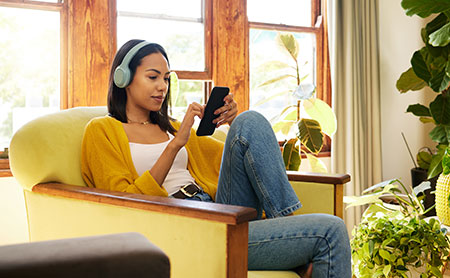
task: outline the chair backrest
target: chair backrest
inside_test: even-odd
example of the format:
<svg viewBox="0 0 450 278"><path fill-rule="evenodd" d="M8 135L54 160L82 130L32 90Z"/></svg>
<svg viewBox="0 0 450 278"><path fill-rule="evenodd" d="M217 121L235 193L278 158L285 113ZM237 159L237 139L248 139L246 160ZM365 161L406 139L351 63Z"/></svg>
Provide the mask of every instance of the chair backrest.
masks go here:
<svg viewBox="0 0 450 278"><path fill-rule="evenodd" d="M46 115L33 120L26 124L15 133L11 141L10 148L10 164L11 170L14 176L24 189L31 190L33 186L39 183L54 182L58 182L82 186L86 186L81 175L81 145L84 128L89 121L94 117L107 115L107 107L77 107Z"/></svg>

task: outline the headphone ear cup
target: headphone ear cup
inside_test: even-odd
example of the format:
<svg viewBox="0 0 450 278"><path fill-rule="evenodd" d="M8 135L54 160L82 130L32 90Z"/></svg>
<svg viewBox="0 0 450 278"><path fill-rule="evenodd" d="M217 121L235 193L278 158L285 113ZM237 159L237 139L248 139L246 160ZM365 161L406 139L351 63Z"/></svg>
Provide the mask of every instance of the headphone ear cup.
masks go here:
<svg viewBox="0 0 450 278"><path fill-rule="evenodd" d="M121 66L120 66L116 68L114 74L114 82L117 87L121 88L125 88L129 83L130 76L130 72L128 68L124 68Z"/></svg>

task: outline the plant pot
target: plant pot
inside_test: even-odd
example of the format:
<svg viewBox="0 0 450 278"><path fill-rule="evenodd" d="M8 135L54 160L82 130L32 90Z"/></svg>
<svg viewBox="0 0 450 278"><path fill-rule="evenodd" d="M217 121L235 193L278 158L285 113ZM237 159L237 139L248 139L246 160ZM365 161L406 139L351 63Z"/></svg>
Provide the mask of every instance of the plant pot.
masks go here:
<svg viewBox="0 0 450 278"><path fill-rule="evenodd" d="M450 225L450 211L449 202L448 198L450 193L450 175L446 175L440 174L438 180L437 180L435 197L436 199L436 214L440 221L445 225Z"/></svg>
<svg viewBox="0 0 450 278"><path fill-rule="evenodd" d="M423 182L424 181L430 181L430 183L431 189L425 190L425 197L423 201L423 202L425 209L427 209L435 204L435 195L430 192L434 192L436 188L436 184L438 177L438 176L428 180L427 177L428 175L427 170L425 170L421 168L412 168L411 170L411 174L412 184L413 188L417 186ZM436 212L435 208L434 208L424 215L428 217L437 215L436 214Z"/></svg>

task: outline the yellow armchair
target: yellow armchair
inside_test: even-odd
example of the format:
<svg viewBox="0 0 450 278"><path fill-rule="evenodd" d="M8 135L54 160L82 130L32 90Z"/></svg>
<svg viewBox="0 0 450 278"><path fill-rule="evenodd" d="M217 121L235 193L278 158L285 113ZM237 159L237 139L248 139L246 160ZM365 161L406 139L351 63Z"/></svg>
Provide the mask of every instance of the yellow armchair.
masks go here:
<svg viewBox="0 0 450 278"><path fill-rule="evenodd" d="M101 190L87 187L81 176L80 163L81 143L84 127L90 119L107 113L105 107L80 107L65 110L33 120L24 126L13 136L10 147L10 161L12 173L23 188L27 210L30 241L36 241L125 232L139 232L164 251L170 257L172 277L250 277L254 278L285 277L298 277L295 273L288 271L247 271L248 222L256 217L255 209L236 206L199 202ZM288 176L303 205L297 213L329 213L342 217L343 184L350 180L349 175L327 175L307 173L289 172Z"/></svg>

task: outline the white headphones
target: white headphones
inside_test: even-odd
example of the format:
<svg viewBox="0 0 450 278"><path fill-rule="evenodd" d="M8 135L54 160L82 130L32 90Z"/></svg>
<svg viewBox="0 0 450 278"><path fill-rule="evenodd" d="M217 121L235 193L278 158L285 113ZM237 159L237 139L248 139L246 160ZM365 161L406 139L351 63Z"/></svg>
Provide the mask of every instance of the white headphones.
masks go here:
<svg viewBox="0 0 450 278"><path fill-rule="evenodd" d="M131 77L131 72L129 68L129 63L139 50L145 46L150 44L150 42L144 41L139 43L129 50L127 54L125 56L121 64L115 69L114 76L114 82L116 86L120 88L124 88L129 85Z"/></svg>

